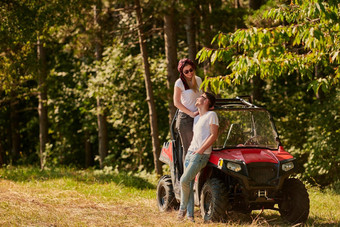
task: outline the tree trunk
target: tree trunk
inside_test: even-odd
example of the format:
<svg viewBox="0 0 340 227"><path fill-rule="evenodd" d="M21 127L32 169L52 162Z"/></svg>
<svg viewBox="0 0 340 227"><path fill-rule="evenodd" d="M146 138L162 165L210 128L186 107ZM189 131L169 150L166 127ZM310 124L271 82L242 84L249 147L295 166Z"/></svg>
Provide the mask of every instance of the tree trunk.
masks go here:
<svg viewBox="0 0 340 227"><path fill-rule="evenodd" d="M201 2L199 6L200 12L200 22L202 29L200 29L200 31L203 43L203 46L208 47L212 47L211 42L212 39L214 34L212 34L212 25L209 23L211 14L212 14L212 10L209 2L203 2L205 1ZM203 65L204 74L208 74L211 68L210 65L211 65L209 61L205 61L204 60Z"/></svg>
<svg viewBox="0 0 340 227"><path fill-rule="evenodd" d="M262 101L263 99L263 88L265 85L265 81L261 79L259 74L256 75L255 74L252 80L253 88L253 98L254 102L255 100ZM250 8L255 10L259 9L264 2L263 0L250 0L249 2L249 6Z"/></svg>
<svg viewBox="0 0 340 227"><path fill-rule="evenodd" d="M320 102L321 103L323 103L324 98L325 100L325 95L322 89L321 90L321 86L317 92L316 96L317 98ZM319 75L321 74L319 73L323 71L319 70L319 67L316 63L315 68L315 78L319 78L323 76Z"/></svg>
<svg viewBox="0 0 340 227"><path fill-rule="evenodd" d="M3 141L1 137L0 142L0 168L3 166L4 162L4 151L3 147L2 142Z"/></svg>
<svg viewBox="0 0 340 227"><path fill-rule="evenodd" d="M87 168L93 165L93 156L91 148L90 135L89 131L87 130L86 129L84 138L85 142L85 167Z"/></svg>
<svg viewBox="0 0 340 227"><path fill-rule="evenodd" d="M20 136L18 131L19 127L19 119L17 109L16 101L12 99L10 101L10 121L11 141L11 151L12 161L14 165L17 161L19 157L20 141Z"/></svg>
<svg viewBox="0 0 340 227"><path fill-rule="evenodd" d="M189 49L188 51L189 57L191 60L195 61L196 57L196 36L195 17L195 13L194 9L191 9L191 12L187 14L186 19L186 31L187 41Z"/></svg>
<svg viewBox="0 0 340 227"><path fill-rule="evenodd" d="M107 157L108 153L108 144L107 125L106 116L104 112L104 108L99 97L97 97L97 112L98 132L99 149L100 163L100 168L103 168L104 166L104 159Z"/></svg>
<svg viewBox="0 0 340 227"><path fill-rule="evenodd" d="M234 0L234 7L237 9L241 7L240 1L238 0ZM252 0L250 0L250 1L251 1Z"/></svg>
<svg viewBox="0 0 340 227"><path fill-rule="evenodd" d="M140 0L135 0L138 30L139 41L141 53L143 58L144 72L147 99L146 100L148 104L149 112L150 123L152 143L153 149L154 162L156 174L161 175L163 174L161 162L159 161L160 149L159 135L157 121L157 116L156 112L155 107L153 92L152 88L150 71L147 50L143 31L142 27L142 17L140 4Z"/></svg>
<svg viewBox="0 0 340 227"><path fill-rule="evenodd" d="M98 130L99 156L100 168L104 168L104 159L107 157L108 153L108 140L107 123L105 111L105 107L102 105L102 101L100 96L97 96L97 114ZM99 0L98 2L98 6L94 6L94 21L95 25L98 30L96 32L96 39L95 43L96 51L95 49L96 60L99 61L102 59L102 54L103 50L102 43L100 28L100 26L98 22L98 14L101 8L99 4L101 4Z"/></svg>
<svg viewBox="0 0 340 227"><path fill-rule="evenodd" d="M201 11L201 22L203 30L199 32L203 32L203 42L204 46L208 47L212 47L211 42L215 34L214 34L210 31L213 31L213 25L214 24L210 23L212 15L213 15L211 3L208 0L207 2L203 2L200 7Z"/></svg>
<svg viewBox="0 0 340 227"><path fill-rule="evenodd" d="M263 99L263 88L265 84L265 82L261 79L259 75L255 75L252 79L253 89L253 100L262 101Z"/></svg>
<svg viewBox="0 0 340 227"><path fill-rule="evenodd" d="M43 44L38 38L37 49L37 53L39 65L38 86L38 99L39 105L38 103L39 125L39 135L40 147L39 151L40 157L40 161L41 169L44 169L44 167L46 163L46 147L48 131L48 126L47 103L47 87L46 83L47 75L47 68L45 48L44 49Z"/></svg>
<svg viewBox="0 0 340 227"><path fill-rule="evenodd" d="M265 1L263 0L249 0L249 7L252 9L256 10L260 8Z"/></svg>
<svg viewBox="0 0 340 227"><path fill-rule="evenodd" d="M164 32L165 48L167 64L167 86L169 93L168 92L169 110L169 125L170 125L174 116L176 111L176 107L174 106L173 99L173 91L175 82L178 78L177 63L177 45L176 30L174 10L174 2L172 2L168 8L167 12L164 16Z"/></svg>

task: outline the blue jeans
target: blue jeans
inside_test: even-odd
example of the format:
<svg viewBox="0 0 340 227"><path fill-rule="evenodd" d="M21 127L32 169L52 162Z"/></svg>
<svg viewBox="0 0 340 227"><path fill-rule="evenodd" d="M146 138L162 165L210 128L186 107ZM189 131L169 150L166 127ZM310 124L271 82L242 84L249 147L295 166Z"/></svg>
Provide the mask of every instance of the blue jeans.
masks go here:
<svg viewBox="0 0 340 227"><path fill-rule="evenodd" d="M199 171L205 167L210 157L210 155L202 154L203 155L197 154L193 154L193 152L189 150L185 158L184 168L184 172L180 179L181 187L181 198L180 209L183 210L187 209L187 216L189 217L193 217L194 215L194 196L193 189L195 177Z"/></svg>

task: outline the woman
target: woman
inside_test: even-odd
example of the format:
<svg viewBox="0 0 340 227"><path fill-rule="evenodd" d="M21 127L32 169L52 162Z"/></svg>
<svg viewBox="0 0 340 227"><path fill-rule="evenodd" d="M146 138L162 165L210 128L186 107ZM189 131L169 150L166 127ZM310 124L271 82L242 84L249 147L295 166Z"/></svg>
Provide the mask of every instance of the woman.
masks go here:
<svg viewBox="0 0 340 227"><path fill-rule="evenodd" d="M185 58L179 61L178 66L178 70L180 74L180 78L175 82L174 90L174 94L173 101L174 99L174 104L179 110L176 122L176 127L179 133L183 149L183 155L182 160L184 161L188 149L190 145L191 141L193 137L193 121L195 116L198 115L197 107L195 105L196 100L201 94L199 88L202 82L201 78L195 75L196 67L193 61L189 59Z"/></svg>

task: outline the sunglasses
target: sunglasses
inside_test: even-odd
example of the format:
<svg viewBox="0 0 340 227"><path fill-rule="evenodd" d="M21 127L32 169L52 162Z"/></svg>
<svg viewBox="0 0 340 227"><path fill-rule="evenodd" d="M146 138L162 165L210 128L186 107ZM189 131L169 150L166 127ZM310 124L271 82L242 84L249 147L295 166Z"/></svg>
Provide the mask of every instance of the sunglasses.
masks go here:
<svg viewBox="0 0 340 227"><path fill-rule="evenodd" d="M189 74L187 73L192 72L195 71L191 68L188 70L183 71L184 74Z"/></svg>

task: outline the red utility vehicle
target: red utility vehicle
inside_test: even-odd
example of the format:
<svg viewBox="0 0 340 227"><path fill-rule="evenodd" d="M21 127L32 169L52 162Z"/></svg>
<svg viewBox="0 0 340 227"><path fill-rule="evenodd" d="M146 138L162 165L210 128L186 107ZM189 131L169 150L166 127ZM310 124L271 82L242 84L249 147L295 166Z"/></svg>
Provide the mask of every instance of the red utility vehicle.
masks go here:
<svg viewBox="0 0 340 227"><path fill-rule="evenodd" d="M227 221L227 214L231 211L249 213L253 210L264 209L270 209L279 211L283 219L293 224L306 222L309 214L309 195L304 185L300 180L291 177L296 171L296 162L292 155L285 151L280 142L272 117L268 111L251 103L249 97L237 97L233 99L217 99L214 109L219 118L219 136L213 146L213 150L207 166L196 175L194 189L195 205L200 207L202 217L207 221ZM171 126L171 140L163 145L160 160L170 166L170 175L162 176L157 187L157 203L160 211L166 211L173 208L177 209L180 201L180 178L183 172L182 153L182 148L177 130L175 128L176 115Z"/></svg>

